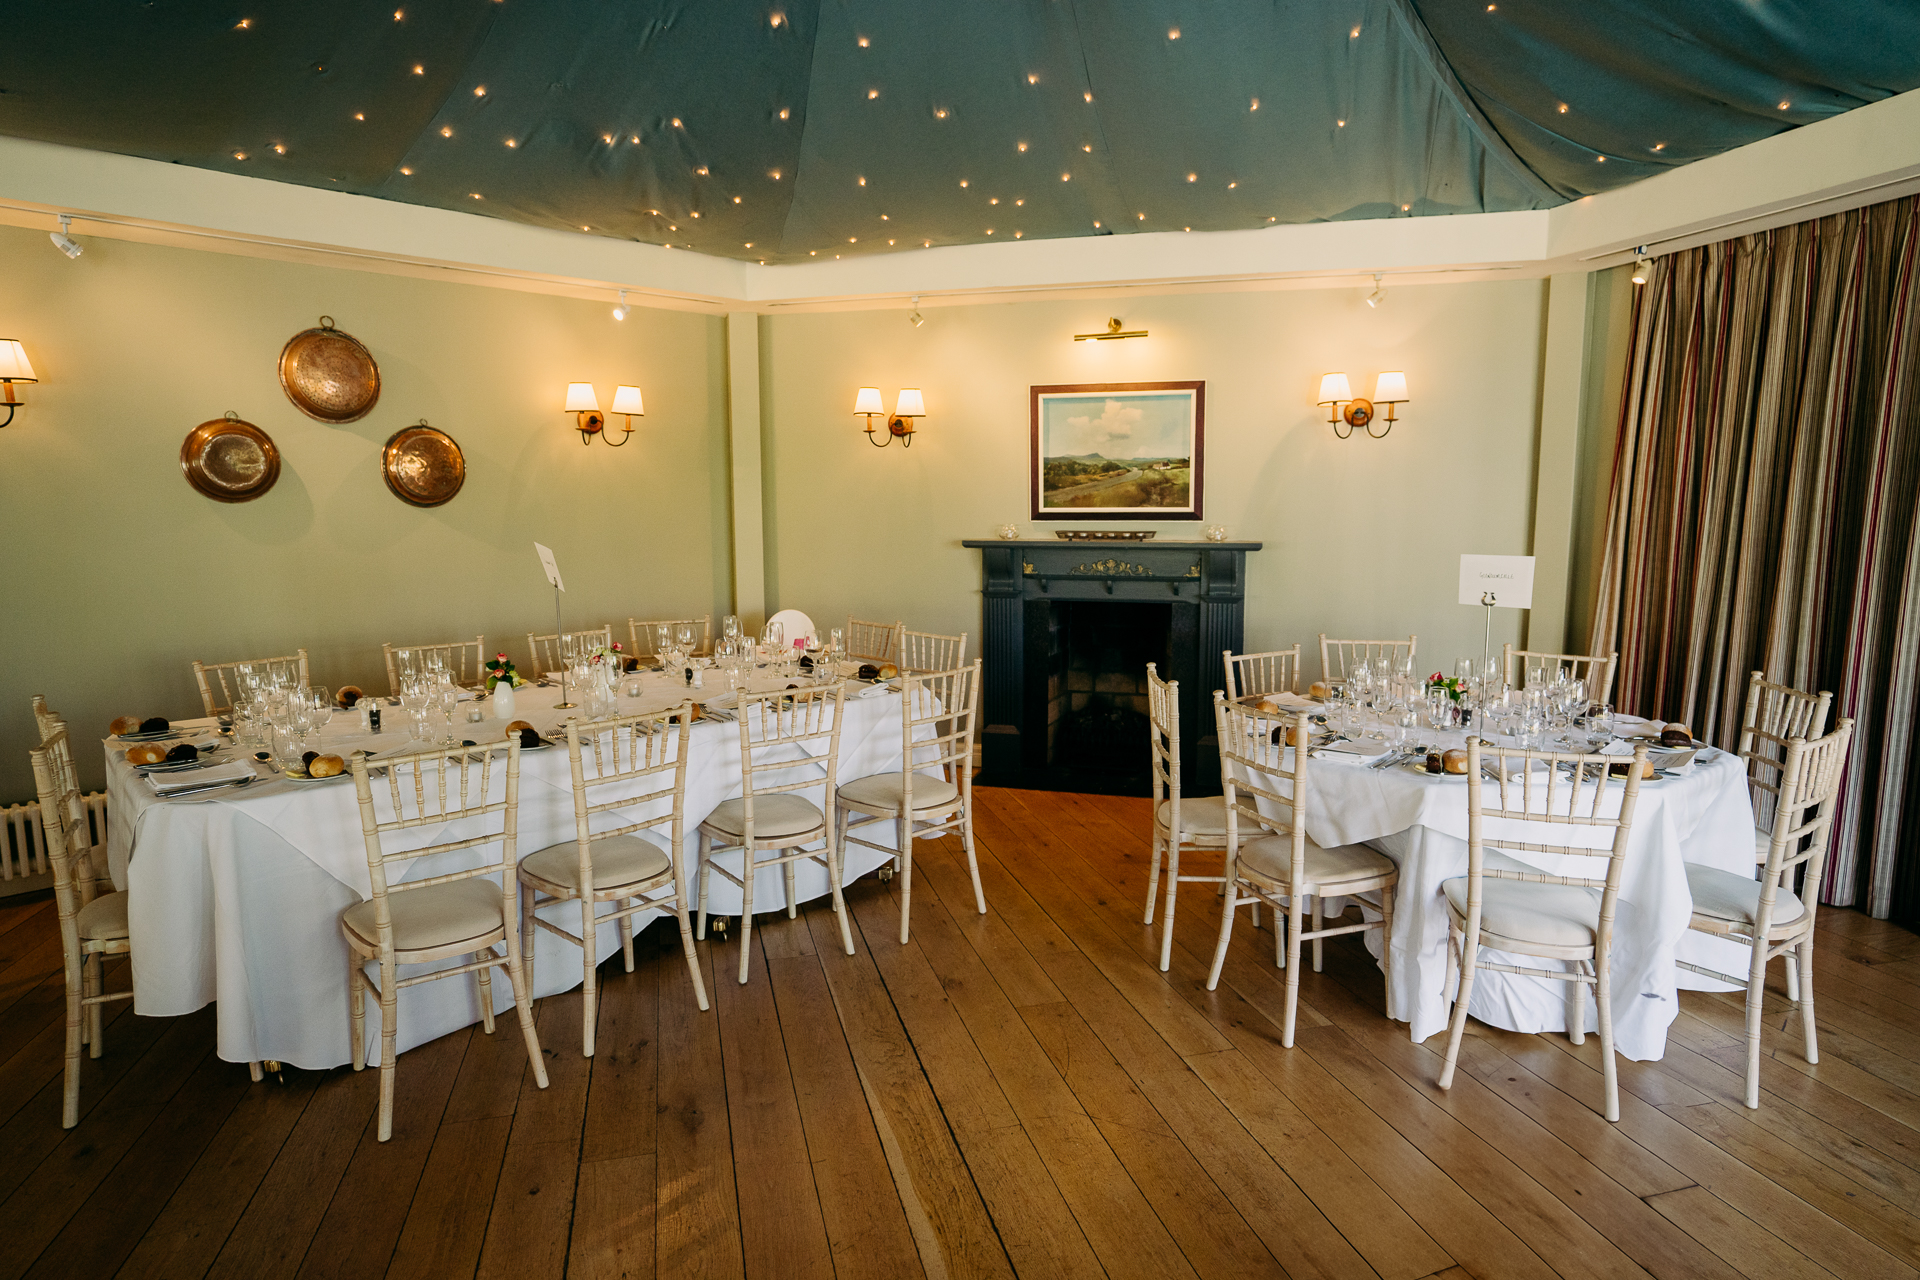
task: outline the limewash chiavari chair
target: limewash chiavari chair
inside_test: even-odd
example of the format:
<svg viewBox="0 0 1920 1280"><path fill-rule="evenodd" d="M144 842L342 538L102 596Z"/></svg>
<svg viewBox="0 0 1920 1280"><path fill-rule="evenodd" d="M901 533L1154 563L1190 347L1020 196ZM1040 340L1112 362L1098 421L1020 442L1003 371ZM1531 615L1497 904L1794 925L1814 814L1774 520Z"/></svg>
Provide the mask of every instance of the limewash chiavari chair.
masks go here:
<svg viewBox="0 0 1920 1280"><path fill-rule="evenodd" d="M127 892L93 894L85 871L88 855L67 727L56 722L54 729L30 754L39 800L46 852L53 870L66 990L65 1053L62 1126L69 1129L78 1124L81 1046L88 1044L90 1057L100 1058L103 1048L102 1004L133 998L133 991L104 992L104 957L130 953Z"/></svg>
<svg viewBox="0 0 1920 1280"><path fill-rule="evenodd" d="M845 866L845 847L848 842L895 855L899 873L902 944L909 938L913 840L958 833L965 851L978 911L986 912L975 849L970 766L980 687L981 662L945 671L902 675L903 764L900 771L868 776L838 787L834 801L839 865ZM895 827L895 844L891 848L850 834L856 829L889 820Z"/></svg>
<svg viewBox="0 0 1920 1280"><path fill-rule="evenodd" d="M1768 682L1760 671L1751 672L1736 753L1745 763L1756 819L1756 862L1767 861L1772 843L1772 814L1778 798L1788 744L1792 739L1817 739L1824 734L1833 695L1825 690L1813 695L1784 685Z"/></svg>
<svg viewBox="0 0 1920 1280"><path fill-rule="evenodd" d="M1811 975L1816 919L1816 907L1795 893L1789 879L1803 866L1808 897L1817 893L1831 841L1831 824L1854 721L1841 717L1833 733L1815 740L1789 739L1782 766L1769 851L1760 880L1688 862L1685 867L1694 909L1689 929L1750 944L1750 967L1745 981L1746 1049L1745 1106L1758 1108L1761 1029L1767 964L1775 957L1786 957L1790 978L1797 973L1790 996L1799 1007L1807 1063L1819 1062ZM1739 987L1741 978L1679 960L1677 966Z"/></svg>
<svg viewBox="0 0 1920 1280"><path fill-rule="evenodd" d="M560 672L564 664L566 642L584 643L590 647L612 647L611 628L610 624L597 629L582 631L541 635L528 633L529 650L532 661L532 670L522 674L528 679L538 680L550 673Z"/></svg>
<svg viewBox="0 0 1920 1280"><path fill-rule="evenodd" d="M485 638L483 633L471 641L448 642L418 645L398 645L387 643L383 645L386 672L389 680L390 696L399 697L402 692L400 662L397 655L403 653L414 654L412 661L417 664L423 660L423 655L438 654L457 684L467 687L478 685L485 679Z"/></svg>
<svg viewBox="0 0 1920 1280"><path fill-rule="evenodd" d="M1605 704L1609 702L1617 665L1618 652L1601 655L1568 654L1517 649L1510 642L1502 645L1502 670L1506 684L1515 690L1525 687L1524 681L1538 670L1558 671L1564 669L1587 684L1589 704Z"/></svg>
<svg viewBox="0 0 1920 1280"><path fill-rule="evenodd" d="M653 658L659 653L656 628L660 626L690 626L696 629L696 639L692 653L698 655L711 654L711 614L695 618L646 620L629 617L630 648L629 657Z"/></svg>
<svg viewBox="0 0 1920 1280"><path fill-rule="evenodd" d="M49 708L43 695L35 694L32 698L32 706L39 737L43 740L51 736L54 731L64 724L64 718Z"/></svg>
<svg viewBox="0 0 1920 1280"><path fill-rule="evenodd" d="M95 860L94 832L88 815L69 747L50 763L61 770L54 779L60 794L71 797L69 811L64 820L71 828L74 851L72 873L81 895L80 902L83 907L98 893L109 893L113 891L104 856ZM32 696L32 705L39 737L43 741L68 728L64 718L48 706L43 695Z"/></svg>
<svg viewBox="0 0 1920 1280"><path fill-rule="evenodd" d="M699 1008L709 1008L689 919L684 841L685 801L692 707L687 703L663 711L591 722L566 722L576 838L527 855L518 866L522 884L520 929L527 984L533 987L535 930L541 928L582 948L583 1056L594 1056L597 1000L597 930L603 926L618 926L626 972L634 970L633 916L640 913L670 908L677 921ZM544 903L571 900L581 903L581 931L578 935L535 915ZM622 824L592 832L594 815L620 814ZM596 917L597 904L614 903L613 912ZM618 792L617 798L595 801L590 793ZM668 841L666 845L642 837L648 831ZM659 809L651 817L638 816L647 805Z"/></svg>
<svg viewBox="0 0 1920 1280"><path fill-rule="evenodd" d="M1493 748L1475 736L1468 739L1469 874L1442 883L1449 914L1448 971L1460 973L1439 1087L1450 1089L1464 1033L1475 973L1482 969L1566 982L1566 1024L1571 1043L1584 1043L1586 987L1594 990L1602 1049L1606 1120L1620 1119L1612 1018L1610 955L1618 894L1647 748L1643 741L1630 757ZM1531 842L1488 835L1487 822L1559 825L1613 833L1606 847ZM1527 851L1605 861L1605 876L1549 874L1499 851ZM1484 961L1480 948L1557 961L1568 967L1558 970ZM1488 805L1483 767L1493 773L1495 802ZM1618 807L1610 817L1606 812L1609 795L1618 795ZM1612 779L1612 767L1625 767L1624 779Z"/></svg>
<svg viewBox="0 0 1920 1280"><path fill-rule="evenodd" d="M742 696L737 713L743 792L740 797L720 803L697 827L696 846L700 867L697 937L706 937L710 878L716 872L742 891L739 983L748 982L755 881L759 870L779 866L784 872L785 905L789 919L797 916L794 864L807 858L827 867L835 910L846 953L855 954L842 893L841 864L825 811L798 793L820 789L823 803L832 807L845 698L845 684ZM740 851L744 868L739 876L716 864L719 854ZM823 850L812 853L801 846L822 841Z"/></svg>
<svg viewBox="0 0 1920 1280"><path fill-rule="evenodd" d="M1159 965L1163 972L1169 970L1178 884L1184 882L1225 883L1225 875L1183 874L1179 866L1182 852L1226 849L1227 825L1224 797L1185 797L1182 793L1178 681L1162 681L1157 674L1157 664L1147 663L1151 761L1153 790L1151 849L1148 891L1143 923L1152 925L1160 886L1163 850L1165 859L1166 890Z"/></svg>
<svg viewBox="0 0 1920 1280"><path fill-rule="evenodd" d="M310 682L308 652L301 647L291 656L212 663L195 661L192 665L206 716L213 717L231 710L239 685L236 668L267 663L297 663L299 685L304 686ZM214 692L215 683L219 689L218 698Z"/></svg>
<svg viewBox="0 0 1920 1280"><path fill-rule="evenodd" d="M1269 732L1268 720L1226 701L1221 691L1215 691L1214 704L1225 793L1227 882L1218 939L1206 987L1215 990L1228 952L1235 911L1244 902L1269 904L1275 923L1276 964L1287 972L1282 1046L1294 1046L1302 942L1313 941L1313 969L1320 972L1324 938L1376 929L1382 932L1381 962L1390 1012L1393 897L1398 881L1398 866L1384 855L1363 845L1320 846L1305 833L1313 802L1310 781L1312 723L1304 710ZM1381 920L1327 927L1323 919L1323 899L1377 892ZM1242 843L1242 823L1269 828L1273 831ZM1305 927L1305 900L1312 898L1311 928ZM1276 816L1263 815L1257 806L1263 799ZM1300 745L1289 749L1288 736Z"/></svg>
<svg viewBox="0 0 1920 1280"><path fill-rule="evenodd" d="M1373 666L1384 660L1397 664L1401 660L1415 657L1417 649L1417 635L1410 635L1406 641L1390 640L1352 640L1331 638L1320 632L1319 641L1323 682L1344 681L1352 670L1363 661Z"/></svg>
<svg viewBox="0 0 1920 1280"><path fill-rule="evenodd" d="M1299 693L1299 672L1302 647L1297 644L1290 649L1237 655L1228 650L1223 651L1226 681L1226 694L1229 700L1273 693Z"/></svg>
<svg viewBox="0 0 1920 1280"><path fill-rule="evenodd" d="M896 664L903 673L924 673L951 672L966 665L965 653L969 634L963 632L956 636L911 631L903 627L899 633Z"/></svg>
<svg viewBox="0 0 1920 1280"><path fill-rule="evenodd" d="M896 662L900 644L900 635L905 623L898 621L890 623L857 619L849 616L844 637L846 658L863 662L878 663Z"/></svg>
<svg viewBox="0 0 1920 1280"><path fill-rule="evenodd" d="M533 1020L531 991L523 966L520 945L516 856L521 746L516 738L503 745L429 750L395 756L380 763L393 818L381 820L375 806L375 786L365 755L354 754L351 765L372 887L372 897L341 912L340 926L347 945L352 1067L357 1072L366 1067L365 989L371 985L378 999L380 1040L378 1141L387 1142L392 1132L397 1024L397 995L402 988L469 973L477 976L483 1029L490 1035L494 1029L491 968L505 968L534 1077L543 1090L549 1083ZM388 867L453 854L456 869L390 884ZM429 831L442 838L423 847L386 853L385 838L412 831ZM401 978L398 966L432 963L463 958L463 963ZM489 800L496 778L503 784L503 799ZM379 966L377 983L365 973L368 962ZM498 844L497 858L479 852Z"/></svg>

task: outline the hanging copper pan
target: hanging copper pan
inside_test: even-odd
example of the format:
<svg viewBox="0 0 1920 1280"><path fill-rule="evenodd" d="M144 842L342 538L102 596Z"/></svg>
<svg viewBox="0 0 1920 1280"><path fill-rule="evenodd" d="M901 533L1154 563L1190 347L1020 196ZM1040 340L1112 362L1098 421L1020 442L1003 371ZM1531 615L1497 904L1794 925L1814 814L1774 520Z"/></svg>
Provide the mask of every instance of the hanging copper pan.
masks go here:
<svg viewBox="0 0 1920 1280"><path fill-rule="evenodd" d="M320 326L301 331L285 344L279 362L280 383L293 404L309 417L332 424L346 424L362 418L376 406L380 391L379 370L370 353L357 339L336 328L332 316L320 316Z"/></svg>
<svg viewBox="0 0 1920 1280"><path fill-rule="evenodd" d="M242 421L230 410L224 417L200 424L186 437L181 450L181 466L190 485L204 495L220 502L241 503L260 497L274 486L280 471L280 457L274 442L257 425Z"/></svg>
<svg viewBox="0 0 1920 1280"><path fill-rule="evenodd" d="M401 429L388 440L383 451L383 475L388 488L404 502L421 507L434 507L448 502L460 491L465 477L464 457L457 443L447 434L429 426L423 418L419 424Z"/></svg>

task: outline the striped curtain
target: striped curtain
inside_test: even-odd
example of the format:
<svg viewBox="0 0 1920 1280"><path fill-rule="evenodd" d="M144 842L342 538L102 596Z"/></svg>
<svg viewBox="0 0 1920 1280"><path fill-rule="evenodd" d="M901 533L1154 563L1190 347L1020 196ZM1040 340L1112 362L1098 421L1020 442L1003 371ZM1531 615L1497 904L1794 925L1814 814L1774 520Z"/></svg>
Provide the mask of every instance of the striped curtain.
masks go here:
<svg viewBox="0 0 1920 1280"><path fill-rule="evenodd" d="M1805 690L1833 690L1836 714L1856 718L1854 744L1822 900L1920 925L1920 760L1915 760L1916 656L1920 651L1920 289L1920 197L1903 199L1662 257L1636 298L1600 588L1589 652L1621 652L1617 699L1624 710L1687 722L1701 737L1731 749L1737 739L1749 671Z"/></svg>

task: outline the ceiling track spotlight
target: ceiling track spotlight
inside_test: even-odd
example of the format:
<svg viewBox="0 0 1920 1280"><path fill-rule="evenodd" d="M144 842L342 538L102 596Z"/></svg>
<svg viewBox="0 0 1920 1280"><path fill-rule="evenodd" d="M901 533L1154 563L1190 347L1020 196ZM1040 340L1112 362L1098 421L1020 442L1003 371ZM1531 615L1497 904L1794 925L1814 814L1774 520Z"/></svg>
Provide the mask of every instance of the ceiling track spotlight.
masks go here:
<svg viewBox="0 0 1920 1280"><path fill-rule="evenodd" d="M1374 290L1364 299L1370 308L1376 308L1385 300L1386 292L1382 284L1382 273L1373 273Z"/></svg>
<svg viewBox="0 0 1920 1280"><path fill-rule="evenodd" d="M1647 254L1647 249L1644 244L1635 248L1636 258L1631 279L1632 283L1637 286L1646 284L1651 275L1652 263Z"/></svg>
<svg viewBox="0 0 1920 1280"><path fill-rule="evenodd" d="M627 301L627 290L618 290L618 303L612 310L612 316L617 321L624 321L630 312L630 307Z"/></svg>
<svg viewBox="0 0 1920 1280"><path fill-rule="evenodd" d="M911 302L912 309L908 318L910 324L916 328L924 325L924 318L918 309L919 295L912 295Z"/></svg>
<svg viewBox="0 0 1920 1280"><path fill-rule="evenodd" d="M72 215L62 214L58 218L61 230L50 234L50 239L55 246L70 259L77 259L84 251L84 247L67 234L71 227Z"/></svg>

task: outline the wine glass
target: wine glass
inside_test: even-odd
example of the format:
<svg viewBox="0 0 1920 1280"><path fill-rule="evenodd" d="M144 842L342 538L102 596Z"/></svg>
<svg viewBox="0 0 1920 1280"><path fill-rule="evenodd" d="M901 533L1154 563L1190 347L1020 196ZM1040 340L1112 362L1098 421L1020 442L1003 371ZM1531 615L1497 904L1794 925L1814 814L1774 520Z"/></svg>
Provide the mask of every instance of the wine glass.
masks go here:
<svg viewBox="0 0 1920 1280"><path fill-rule="evenodd" d="M769 662L775 664L781 661L785 647L785 638L784 625L776 619L767 623L762 637L768 651Z"/></svg>
<svg viewBox="0 0 1920 1280"><path fill-rule="evenodd" d="M728 614L723 617L721 625L722 637L728 640L737 639L741 633L741 626L739 618L735 615Z"/></svg>
<svg viewBox="0 0 1920 1280"><path fill-rule="evenodd" d="M460 691L450 674L443 669L439 672L434 691L435 701L445 722L446 734L442 745L449 746L458 745L455 733L455 719Z"/></svg>
<svg viewBox="0 0 1920 1280"><path fill-rule="evenodd" d="M1436 730L1444 730L1452 728L1454 711L1453 701L1443 688L1437 687L1429 691L1426 701L1426 719L1429 726Z"/></svg>
<svg viewBox="0 0 1920 1280"><path fill-rule="evenodd" d="M696 631L693 625L686 623L677 625L675 638L678 649L684 655L690 656L695 649Z"/></svg>

